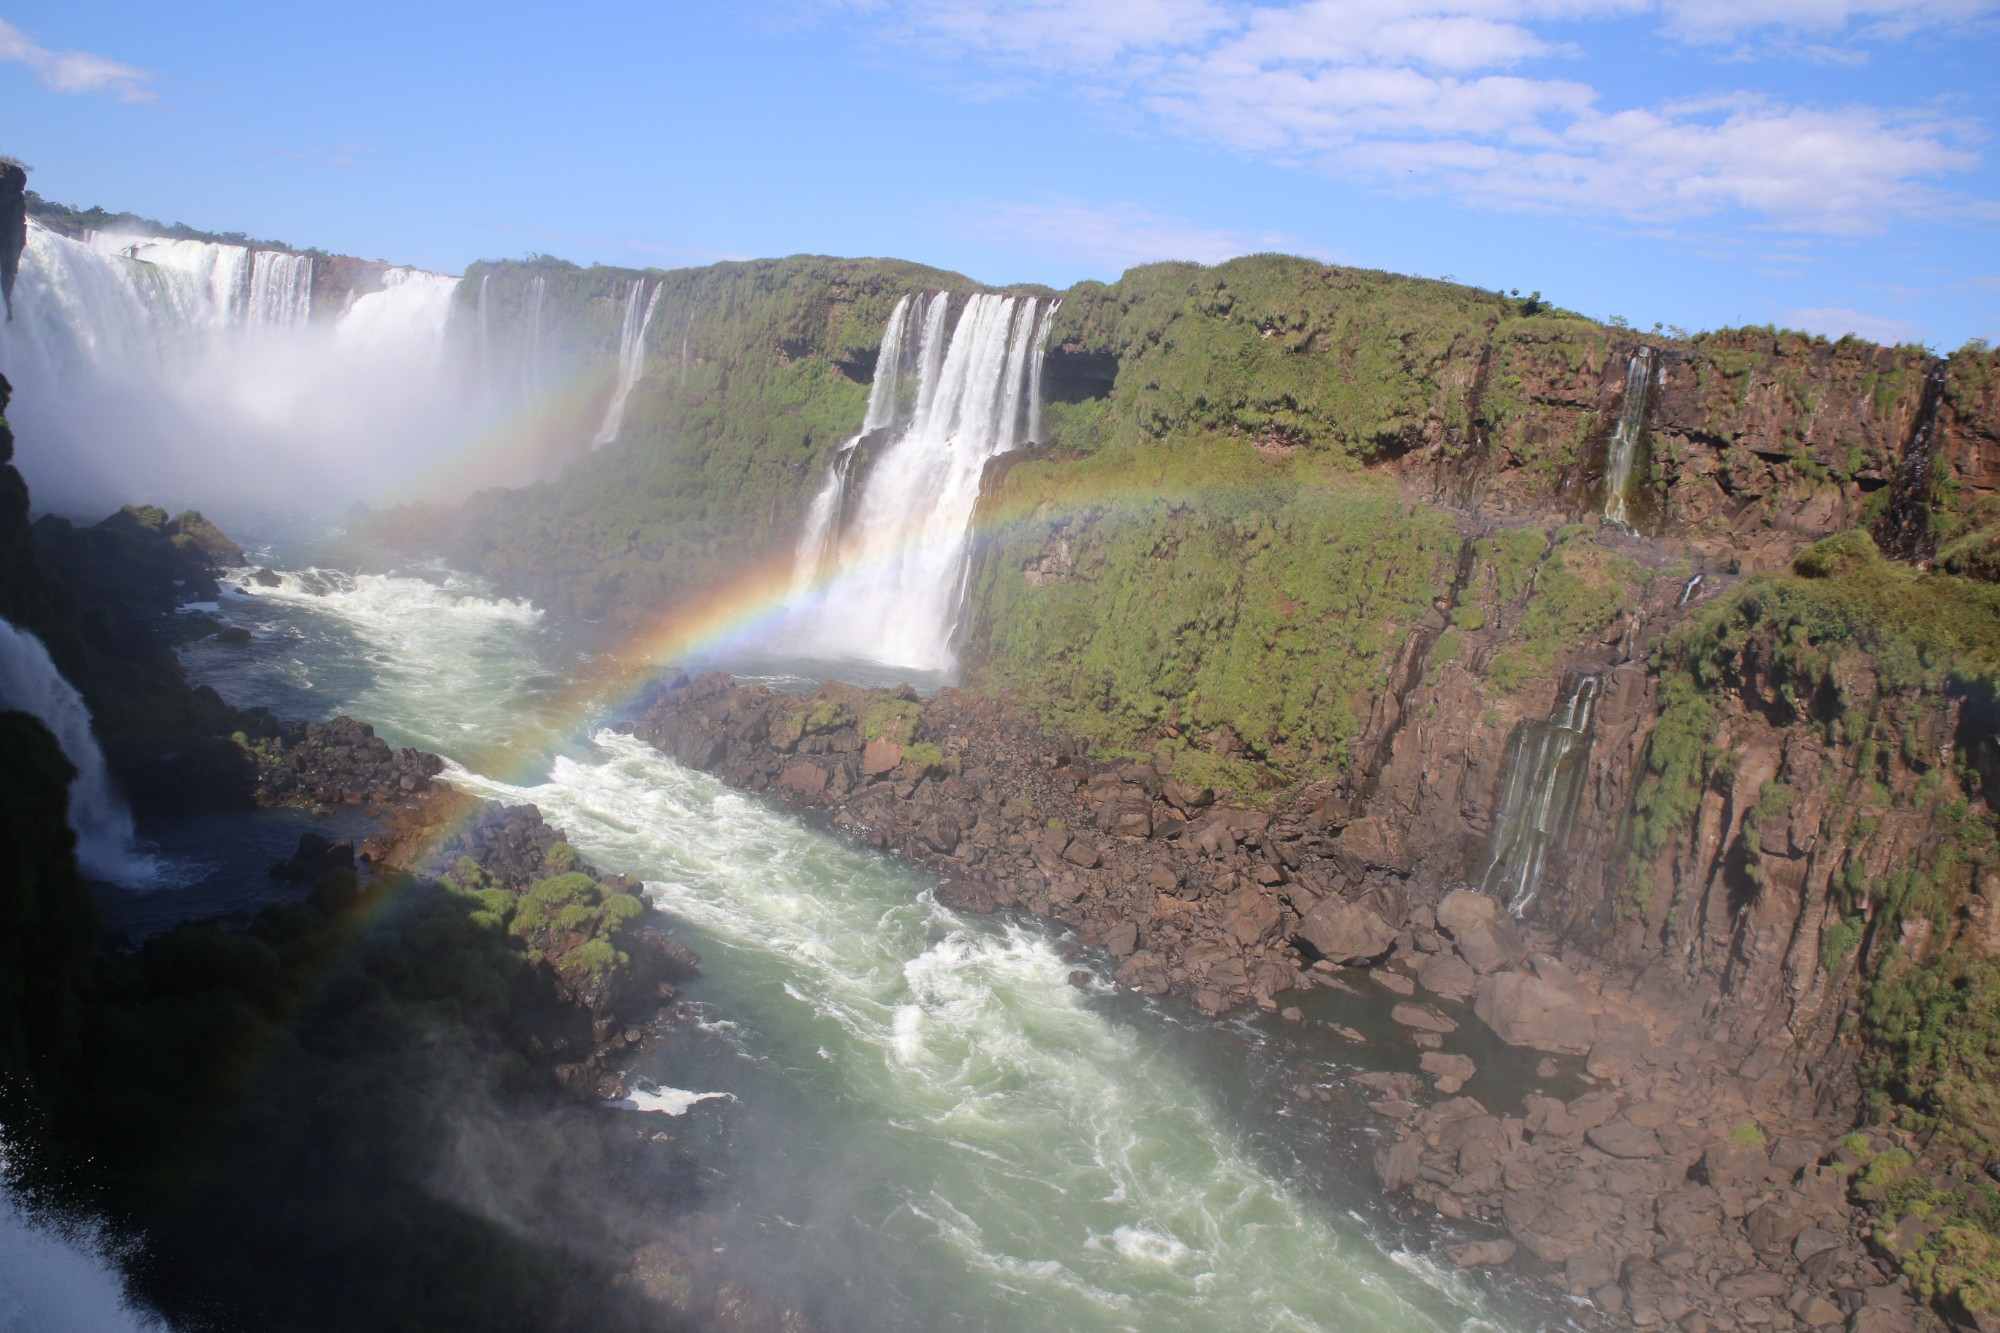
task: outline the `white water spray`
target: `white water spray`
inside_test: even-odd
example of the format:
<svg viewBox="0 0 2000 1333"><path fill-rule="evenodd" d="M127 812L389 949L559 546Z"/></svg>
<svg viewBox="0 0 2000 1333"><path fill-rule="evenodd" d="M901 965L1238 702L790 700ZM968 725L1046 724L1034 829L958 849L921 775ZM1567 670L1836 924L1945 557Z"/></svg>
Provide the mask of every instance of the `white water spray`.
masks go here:
<svg viewBox="0 0 2000 1333"><path fill-rule="evenodd" d="M341 504L421 466L424 458L462 435L468 404L447 369L445 335L457 279L412 269L382 269L379 290L358 295L345 310L313 318L316 267L310 256L205 242L105 236L74 240L30 220L11 324L0 326L0 370L14 383L16 433L35 444L21 459L39 506L87 514L126 502L199 503L210 511L243 501Z"/></svg>
<svg viewBox="0 0 2000 1333"><path fill-rule="evenodd" d="M621 330L619 356L616 384L602 424L593 441L593 448L613 442L618 436L629 395L643 374L646 334L665 283L654 285L650 298L645 297L645 280L635 278L630 285Z"/></svg>
<svg viewBox="0 0 2000 1333"><path fill-rule="evenodd" d="M801 591L831 564L837 573L826 602L805 635L817 651L922 670L950 670L951 640L963 599L968 530L986 462L1023 441L1023 399L1030 431L1038 425L1039 367L1050 321L1037 299L981 294L970 296L947 342L948 294L939 292L925 307L915 364L917 383L908 420L878 457L852 503L845 500L853 478L836 464L807 518L795 566L795 584ZM891 375L898 379L879 396L871 390L870 418L877 428L895 425L898 411L903 344L912 310L899 303L886 336L876 387Z"/></svg>
<svg viewBox="0 0 2000 1333"><path fill-rule="evenodd" d="M805 594L826 566L839 527L853 475L855 449L867 435L893 423L896 416L907 328L914 314L910 296L899 297L889 319L879 353L861 430L841 445L829 460L826 477L808 509L797 550L793 586L794 598Z"/></svg>
<svg viewBox="0 0 2000 1333"><path fill-rule="evenodd" d="M114 786L91 726L90 714L80 695L59 673L38 637L0 620L0 707L35 715L55 737L76 773L69 790L69 821L77 839L77 860L87 875L133 888L153 882L159 868L154 860L136 852L133 819Z"/></svg>

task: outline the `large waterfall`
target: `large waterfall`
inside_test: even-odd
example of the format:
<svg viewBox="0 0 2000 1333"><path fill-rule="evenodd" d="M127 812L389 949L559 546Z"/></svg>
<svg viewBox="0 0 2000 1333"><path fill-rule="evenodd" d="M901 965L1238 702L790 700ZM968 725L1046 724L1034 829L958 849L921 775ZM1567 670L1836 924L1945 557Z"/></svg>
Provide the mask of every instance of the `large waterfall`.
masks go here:
<svg viewBox="0 0 2000 1333"><path fill-rule="evenodd" d="M823 579L826 598L811 614L805 638L818 651L928 671L952 667L951 641L964 596L968 530L986 462L1018 445L1038 430L1040 364L1056 305L1033 299L979 293L969 297L947 339L950 294L939 292L924 302L899 301L889 321L862 431L837 451L807 516L796 556L794 585L800 595Z"/></svg>
<svg viewBox="0 0 2000 1333"><path fill-rule="evenodd" d="M1593 719L1601 683L1595 675L1576 677L1547 720L1520 723L1508 741L1502 772L1502 783L1493 826L1490 862L1482 877L1482 891L1503 897L1513 914L1523 914L1539 892L1541 875L1550 851L1559 848L1570 827L1589 752Z"/></svg>
<svg viewBox="0 0 2000 1333"><path fill-rule="evenodd" d="M1634 466L1638 459L1640 442L1645 428L1653 380L1653 350L1642 345L1635 350L1628 364L1619 419L1608 446L1604 483L1604 517L1615 526L1630 531L1629 497Z"/></svg>
<svg viewBox="0 0 2000 1333"><path fill-rule="evenodd" d="M357 267L369 287L344 304L331 291L315 296L321 268L311 256L199 241L100 235L74 240L30 220L15 299L15 321L0 327L0 370L13 382L16 432L37 444L21 461L40 506L94 516L123 502L200 503L211 510L249 502L335 508L409 476L464 434L466 404L446 361L445 333L457 280L417 269Z"/></svg>
<svg viewBox="0 0 2000 1333"><path fill-rule="evenodd" d="M37 716L56 738L77 774L70 787L69 814L81 868L93 877L133 887L149 883L158 872L154 861L136 852L132 816L115 789L92 729L89 711L78 693L59 673L38 637L0 620L0 707Z"/></svg>
<svg viewBox="0 0 2000 1333"><path fill-rule="evenodd" d="M650 298L645 297L646 282L642 279L634 279L629 287L620 336L619 356L614 389L602 423L593 441L593 447L611 443L618 437L629 395L643 373L646 333L665 284L654 284Z"/></svg>

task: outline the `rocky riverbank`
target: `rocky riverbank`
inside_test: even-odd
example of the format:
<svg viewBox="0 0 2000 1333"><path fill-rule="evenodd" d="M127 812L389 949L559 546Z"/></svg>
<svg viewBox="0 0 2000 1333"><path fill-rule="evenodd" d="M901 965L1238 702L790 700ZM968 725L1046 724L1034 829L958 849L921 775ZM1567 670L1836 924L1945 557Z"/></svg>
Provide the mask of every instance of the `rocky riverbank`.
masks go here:
<svg viewBox="0 0 2000 1333"><path fill-rule="evenodd" d="M1642 976L1508 915L1495 898L1462 890L1431 896L1407 880L1414 859L1403 829L1381 817L1351 816L1347 801L1328 786L1293 789L1255 809L1227 805L1146 763L1093 763L988 697L949 688L929 697L831 684L811 695L778 693L713 674L669 682L630 729L677 759L826 818L835 826L941 873L940 898L969 911L1018 911L1055 920L1102 954L1118 983L1149 994L1181 993L1212 1014L1252 1003L1299 1020L1298 994L1367 980L1405 997L1393 1010L1425 1073L1360 1076L1397 1136L1376 1162L1384 1186L1464 1225L1467 1239L1448 1254L1468 1267L1507 1263L1523 1250L1583 1300L1584 1320L1617 1326L1922 1328L1933 1322L1894 1267L1868 1252L1869 1210L1849 1200L1858 1165L1897 1145L1888 1137L1845 1139L1853 1120L1820 1113L1776 1058L1730 1054L1681 1013L1655 1004ZM1461 1024L1484 1024L1499 1041L1544 1053L1547 1082L1571 1074L1589 1086L1566 1101L1533 1092L1516 1105L1487 1107L1461 1094L1474 1062L1436 1049Z"/></svg>

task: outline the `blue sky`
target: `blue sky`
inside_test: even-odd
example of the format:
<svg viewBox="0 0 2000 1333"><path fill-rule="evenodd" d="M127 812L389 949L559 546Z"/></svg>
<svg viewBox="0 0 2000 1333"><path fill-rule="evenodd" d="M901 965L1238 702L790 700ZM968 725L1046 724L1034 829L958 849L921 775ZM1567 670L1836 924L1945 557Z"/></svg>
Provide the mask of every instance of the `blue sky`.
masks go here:
<svg viewBox="0 0 2000 1333"><path fill-rule="evenodd" d="M0 2L0 148L35 167L30 185L47 196L456 272L473 259L546 251L583 262L673 265L802 251L915 258L992 282L1070 283L1155 258L1216 259L1263 248L1528 292L1594 315L1697 329L1757 322L1953 347L1974 336L2000 341L2000 0L997 0L769 0L763 4L569 5L128 6Z"/></svg>

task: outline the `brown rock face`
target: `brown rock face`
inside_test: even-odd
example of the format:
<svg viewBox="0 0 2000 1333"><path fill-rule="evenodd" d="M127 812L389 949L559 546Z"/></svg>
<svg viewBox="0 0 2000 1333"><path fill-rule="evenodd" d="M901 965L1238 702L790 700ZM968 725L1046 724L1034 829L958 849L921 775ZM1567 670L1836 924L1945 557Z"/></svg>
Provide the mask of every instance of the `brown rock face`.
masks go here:
<svg viewBox="0 0 2000 1333"><path fill-rule="evenodd" d="M1315 907L1303 920L1298 933L1323 957L1337 963L1361 961L1383 956L1395 941L1396 930L1377 913L1361 904L1329 899Z"/></svg>
<svg viewBox="0 0 2000 1333"><path fill-rule="evenodd" d="M1517 971L1487 977L1480 985L1475 1002L1475 1013L1506 1043L1559 1054L1586 1054L1596 1041L1596 1022L1577 996L1538 978Z"/></svg>

